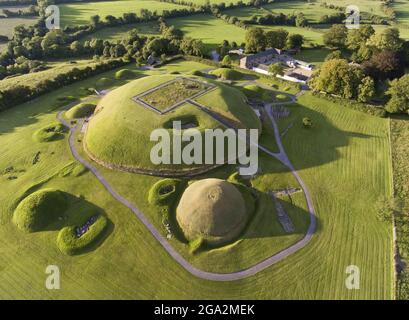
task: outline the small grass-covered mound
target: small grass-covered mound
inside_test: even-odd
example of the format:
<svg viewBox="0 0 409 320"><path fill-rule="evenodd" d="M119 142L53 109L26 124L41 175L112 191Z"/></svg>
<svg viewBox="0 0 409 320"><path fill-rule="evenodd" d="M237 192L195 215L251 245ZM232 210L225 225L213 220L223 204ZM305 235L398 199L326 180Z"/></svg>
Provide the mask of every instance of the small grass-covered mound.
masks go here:
<svg viewBox="0 0 409 320"><path fill-rule="evenodd" d="M68 204L67 196L62 191L53 189L44 189L35 192L29 195L20 202L13 214L13 221L16 226L23 231L28 232L33 232L40 231L55 220L60 215L64 212Z"/></svg>
<svg viewBox="0 0 409 320"><path fill-rule="evenodd" d="M218 245L232 240L238 236L244 228L248 220L248 214L242 194L234 185L224 180L211 178L197 181L189 186L183 194L177 208L176 213L177 221L183 232L187 240L193 241L201 237L207 244L214 245Z"/></svg>
<svg viewBox="0 0 409 320"><path fill-rule="evenodd" d="M265 101L270 100L271 100L272 96L272 93L267 90L260 87L256 85L247 85L243 87L243 91L246 96L251 99L257 99Z"/></svg>
<svg viewBox="0 0 409 320"><path fill-rule="evenodd" d="M181 188L182 182L180 179L175 179L167 178L158 181L153 185L149 191L148 198L149 204L160 205L170 204L178 195Z"/></svg>
<svg viewBox="0 0 409 320"><path fill-rule="evenodd" d="M114 80L109 78L104 77L99 79L98 79L96 83L96 88L99 90L106 89L114 85L115 83L115 81Z"/></svg>
<svg viewBox="0 0 409 320"><path fill-rule="evenodd" d="M243 74L235 70L228 68L220 68L210 71L210 74L215 76L223 80L238 80L242 79L243 75Z"/></svg>
<svg viewBox="0 0 409 320"><path fill-rule="evenodd" d="M193 70L188 73L190 75L198 76L202 76L204 75L202 71L198 70Z"/></svg>
<svg viewBox="0 0 409 320"><path fill-rule="evenodd" d="M60 123L55 123L50 125L49 125L38 130L34 132L33 137L34 141L39 142L48 142L58 140L63 138L65 130L65 127Z"/></svg>
<svg viewBox="0 0 409 320"><path fill-rule="evenodd" d="M78 236L76 229L81 226L71 226L62 228L60 231L57 238L57 245L60 251L68 255L73 255L82 253L92 245L102 238L105 228L107 227L108 221L106 217L99 214L95 221L91 224L86 232L80 236Z"/></svg>
<svg viewBox="0 0 409 320"><path fill-rule="evenodd" d="M127 69L123 69L118 71L115 73L115 78L119 80L127 80L135 78L135 72L131 70Z"/></svg>
<svg viewBox="0 0 409 320"><path fill-rule="evenodd" d="M66 118L71 119L83 118L88 117L93 113L96 107L96 105L92 103L81 103L77 105L68 110L65 114Z"/></svg>
<svg viewBox="0 0 409 320"><path fill-rule="evenodd" d="M277 94L275 97L276 100L281 101L288 101L290 100L288 96L284 94Z"/></svg>

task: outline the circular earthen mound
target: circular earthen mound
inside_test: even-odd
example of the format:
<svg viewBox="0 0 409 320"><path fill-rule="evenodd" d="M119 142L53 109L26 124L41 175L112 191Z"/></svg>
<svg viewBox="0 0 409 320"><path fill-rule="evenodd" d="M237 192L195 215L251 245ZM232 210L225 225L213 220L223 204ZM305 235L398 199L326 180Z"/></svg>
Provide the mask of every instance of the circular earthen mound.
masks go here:
<svg viewBox="0 0 409 320"><path fill-rule="evenodd" d="M211 178L202 180L195 182L188 187L183 194L177 208L177 220L185 236L189 241L201 238L210 244L215 245L225 243L232 240L238 236L244 228L247 222L247 214L243 197L239 190L232 184L224 180Z"/></svg>

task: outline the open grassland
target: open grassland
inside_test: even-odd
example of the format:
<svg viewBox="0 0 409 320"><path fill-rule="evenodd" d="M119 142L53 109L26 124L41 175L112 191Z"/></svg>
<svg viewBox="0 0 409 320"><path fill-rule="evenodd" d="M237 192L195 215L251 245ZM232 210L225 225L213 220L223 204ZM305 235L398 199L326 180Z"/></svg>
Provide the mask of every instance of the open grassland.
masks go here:
<svg viewBox="0 0 409 320"><path fill-rule="evenodd" d="M337 6L346 7L349 5L356 5L360 8L360 12L365 12L378 15L381 16L385 16L385 15L381 9L380 5L382 4L382 0L360 0L354 3L348 0L319 0L319 2L326 2L327 4L331 4Z"/></svg>
<svg viewBox="0 0 409 320"><path fill-rule="evenodd" d="M67 25L86 24L90 22L90 17L94 15L99 15L102 19L109 15L120 17L125 13L133 12L139 15L141 9L148 9L151 11L156 11L160 14L164 10L168 10L186 8L185 6L151 0L140 0L136 1L130 0L115 0L117 1L96 2L76 3L60 4L61 22L62 27Z"/></svg>
<svg viewBox="0 0 409 320"><path fill-rule="evenodd" d="M126 38L130 30L136 29L139 35L150 36L155 36L160 35L158 22L148 22L146 23L141 23L125 25L114 27L104 28L94 33L82 38L82 40L89 40L93 38L101 39L109 41L113 41L120 40Z"/></svg>
<svg viewBox="0 0 409 320"><path fill-rule="evenodd" d="M4 90L10 87L13 87L17 85L23 85L31 87L36 87L39 82L55 78L58 74L70 71L74 68L82 69L95 64L92 60L85 60L76 60L75 62L65 61L56 61L48 63L49 69L34 73L30 73L15 77L13 77L0 81L0 90Z"/></svg>
<svg viewBox="0 0 409 320"><path fill-rule="evenodd" d="M323 44L323 34L325 31L325 29L321 29L309 27L310 28L304 28L292 26L259 26L266 32L270 30L280 29L281 28L286 30L291 34L300 34L304 37L305 41L304 46L308 47L311 44Z"/></svg>
<svg viewBox="0 0 409 320"><path fill-rule="evenodd" d="M12 18L0 19L0 35L4 35L9 37L10 38L12 37L14 28L19 25L32 25L36 23L37 17L15 17L17 18Z"/></svg>
<svg viewBox="0 0 409 320"><path fill-rule="evenodd" d="M238 8L225 11L226 14L238 17L240 19L250 19L253 15L257 16L261 16L270 13L278 14L281 13L288 15L294 14L303 13L308 20L315 23L319 21L320 17L326 14L328 15L338 12L335 10L322 7L317 2L313 2L307 3L304 1L289 1L285 2L278 2L264 5L260 8L251 7L249 8Z"/></svg>
<svg viewBox="0 0 409 320"><path fill-rule="evenodd" d="M289 157L310 189L318 215L318 230L307 247L252 277L234 282L212 282L195 278L174 262L131 211L116 202L89 172L77 177L66 173L65 167L73 162L66 138L48 143L35 143L32 139L33 132L55 122L56 111L49 111L50 106L58 97L78 94L80 87L92 87L100 77L114 78L116 70L69 86L2 113L0 118L1 170L11 165L15 168L17 179L8 180L6 174L0 177L0 298L49 298L53 299L94 298L154 299L163 298L185 299L200 298L227 299L241 298L264 299L268 298L345 299L389 299L393 297L392 251L390 225L376 221L373 204L376 197L390 192L390 170L387 120L372 117L308 95L301 97L300 104L292 110L291 117L280 122L281 131L294 121L294 126L285 136L284 141ZM61 254L56 245L57 230L25 235L11 223L11 217L19 199L29 187L35 189L41 187L59 189L84 198L105 213L112 223L107 237L99 247L84 254L72 257ZM288 183L290 173L281 171L272 159L261 156L262 176L254 182L261 191L272 183L280 187ZM121 186L143 211L148 207L144 191L149 189L158 178L135 176L139 183L137 188L127 188L122 180ZM62 290L47 290L44 285L46 265L57 264L62 270ZM345 287L346 267L352 264L359 266L361 271L361 290L349 290ZM246 240L251 245L259 243L278 242L271 235L272 229L265 230L263 224L258 233ZM260 258L254 250L248 259L235 253L230 257L219 252L221 261L241 265ZM208 70L208 66L190 62L178 62L168 66L171 71L189 71L194 67ZM313 119L314 127L307 131L301 127L301 120L305 115ZM40 151L40 161L33 166L32 158ZM226 176L227 170L214 171L214 176ZM166 66L159 70L147 71L147 75L166 71ZM302 210L303 204L297 195L295 200ZM224 269L229 266L221 264L211 267Z"/></svg>
<svg viewBox="0 0 409 320"><path fill-rule="evenodd" d="M227 23L211 15L192 15L192 16L168 19L168 24L173 25L177 28L183 31L185 36L196 39L200 39L203 41L207 48L214 48L222 43L222 40L235 41L240 45L244 40L245 30L239 27Z"/></svg>

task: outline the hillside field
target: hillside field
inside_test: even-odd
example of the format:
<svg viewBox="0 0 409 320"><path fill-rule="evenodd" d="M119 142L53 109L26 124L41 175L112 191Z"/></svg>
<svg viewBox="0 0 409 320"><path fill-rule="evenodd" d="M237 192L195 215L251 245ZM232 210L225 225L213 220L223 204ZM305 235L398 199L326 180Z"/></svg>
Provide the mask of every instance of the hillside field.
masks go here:
<svg viewBox="0 0 409 320"><path fill-rule="evenodd" d="M78 96L81 87L93 87L99 78L113 79L117 69L68 86L2 113L0 120L0 142L2 149L0 156L0 208L0 298L81 299L115 298L132 299L210 299L300 299L393 299L392 231L389 224L379 222L375 217L374 202L381 194L391 194L391 170L389 152L389 121L357 112L308 94L301 96L298 105L291 106L291 116L279 123L280 131L294 124L282 140L289 157L310 189L318 217L318 228L310 243L303 249L252 277L232 282L215 282L198 279L189 274L168 255L133 213L113 199L89 171L76 177L69 169L74 161L67 144L67 138L45 143L33 142L32 133L54 122L57 110L49 110L56 98L63 96ZM11 222L11 216L19 200L27 190L35 190L39 188L55 188L79 196L104 212L112 223L107 237L98 248L77 256L65 256L57 248L55 242L58 231L53 229L44 232L29 234L20 233ZM123 174L109 173L107 169L103 173L115 183L115 187L133 202L153 220L155 212L146 204L146 192L158 178L135 175L132 181ZM263 172L254 185L261 190L272 183L279 185L289 173L275 164L270 157L260 156ZM148 75L172 71L189 72L195 69L209 70L209 65L181 61L150 71L136 71ZM58 265L62 271L62 290L47 290L44 285L46 266L50 264ZM346 269L350 265L357 265L361 271L361 290L349 290L345 287ZM261 257L254 253L245 258L229 254L212 268L226 270L233 262L245 265ZM274 242L274 237L260 236L246 239L251 244ZM301 120L305 115L313 120L313 129L302 128ZM4 169L12 165L17 179L8 180ZM33 157L39 152L39 162L33 165ZM228 172L214 171L215 176L224 175ZM302 201L295 199L302 209ZM195 263L203 265L199 257ZM128 69L136 70L129 64Z"/></svg>

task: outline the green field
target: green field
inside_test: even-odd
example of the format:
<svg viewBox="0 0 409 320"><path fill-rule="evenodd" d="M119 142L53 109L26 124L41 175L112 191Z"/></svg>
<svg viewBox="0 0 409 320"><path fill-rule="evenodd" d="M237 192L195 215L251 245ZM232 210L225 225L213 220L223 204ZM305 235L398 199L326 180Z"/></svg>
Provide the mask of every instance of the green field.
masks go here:
<svg viewBox="0 0 409 320"><path fill-rule="evenodd" d="M194 15L192 16L170 19L168 19L168 24L173 25L184 32L185 36L196 39L200 39L203 41L207 48L215 47L221 44L225 39L229 41L236 41L239 45L244 41L245 31L241 28L227 23L222 20L210 15Z"/></svg>
<svg viewBox="0 0 409 320"><path fill-rule="evenodd" d="M292 14L296 15L301 12L304 14L307 19L311 22L318 22L319 18L325 14L329 15L338 11L326 8L320 6L319 3L315 2L306 3L305 1L296 1L280 2L264 5L260 8L256 8L252 7L248 8L240 8L228 10L224 12L229 15L238 17L240 19L250 19L253 15L260 16L270 13L276 13L274 14L282 13L288 15Z"/></svg>
<svg viewBox="0 0 409 320"><path fill-rule="evenodd" d="M308 94L301 97L298 105L291 106L291 116L279 123L281 131L294 123L284 138L285 150L310 190L318 216L318 228L312 240L305 248L250 278L231 282L212 282L193 277L173 261L132 212L113 199L90 172L77 176L70 170L73 160L67 144L67 138L43 143L32 141L33 132L55 122L56 111L50 111L50 107L58 97L77 95L81 87L91 87L102 77L113 79L117 69L61 89L2 113L0 120L0 142L2 149L0 156L0 186L3 191L0 195L0 298L49 298L53 299L92 298L156 299L161 298L187 299L198 298L240 298L263 299L270 298L341 299L393 299L392 231L389 224L379 222L375 217L374 202L381 195L390 194L389 121L357 112ZM51 187L64 191L83 199L103 212L112 223L102 244L87 253L75 256L67 256L61 253L56 245L57 229L31 234L21 233L11 222L12 213L25 191ZM250 265L300 237L298 233L285 237L273 237L278 226L260 224L246 239L237 245L193 256L173 238L170 242L196 265L215 270L226 271ZM159 178L114 172L108 169L100 170L119 192L136 204L156 224L161 222L158 213L146 200L148 190ZM291 174L272 158L260 154L262 173L254 181L254 186L263 192L272 185L280 187L293 183ZM46 265L59 265L62 272L62 290L47 290L44 285ZM156 70L139 72L149 75L169 71L189 72L193 69L209 69L209 66L191 62L176 62ZM348 290L345 286L345 268L350 265L357 265L361 271L361 290ZM291 211L294 218L305 215L305 201L301 195L296 195L293 200L298 210ZM230 167L212 172L213 177L224 177L236 169ZM313 120L313 128L304 130L300 121L305 115ZM306 221L301 218L297 223L303 231ZM31 160L40 151L39 161L33 165ZM11 166L14 172L6 173L4 169ZM18 179L8 180L12 174ZM264 215L272 211L267 207ZM258 249L268 247L270 251Z"/></svg>
<svg viewBox="0 0 409 320"><path fill-rule="evenodd" d="M37 17L19 17L17 18L12 18L0 19L0 35L4 35L9 37L9 39L12 37L14 28L17 26L22 24L27 25L32 25L36 23ZM5 43L0 43L0 52L5 48L6 48L7 44Z"/></svg>
<svg viewBox="0 0 409 320"><path fill-rule="evenodd" d="M354 3L348 0L319 0L319 2L325 2L328 4L332 4L336 6L346 7L349 5L354 5L354 4L358 6L361 12L365 12L378 15L381 16L385 16L383 12L380 7L380 6L382 2L381 0L360 0L358 4L358 2Z"/></svg>
<svg viewBox="0 0 409 320"><path fill-rule="evenodd" d="M81 24L86 24L90 22L90 17L94 15L99 15L103 19L108 15L119 17L126 13L132 12L139 15L141 9L148 9L151 11L156 11L160 14L164 10L168 10L180 8L187 8L184 6L151 0L140 0L136 1L130 0L117 0L115 1L78 3L60 4L61 22L61 26Z"/></svg>
<svg viewBox="0 0 409 320"><path fill-rule="evenodd" d="M159 29L158 23L154 22L149 22L147 23L142 23L132 24L114 27L104 28L92 34L82 38L82 41L89 40L93 38L101 39L109 41L115 41L125 39L130 30L136 29L139 35L150 36L155 36L160 34Z"/></svg>

